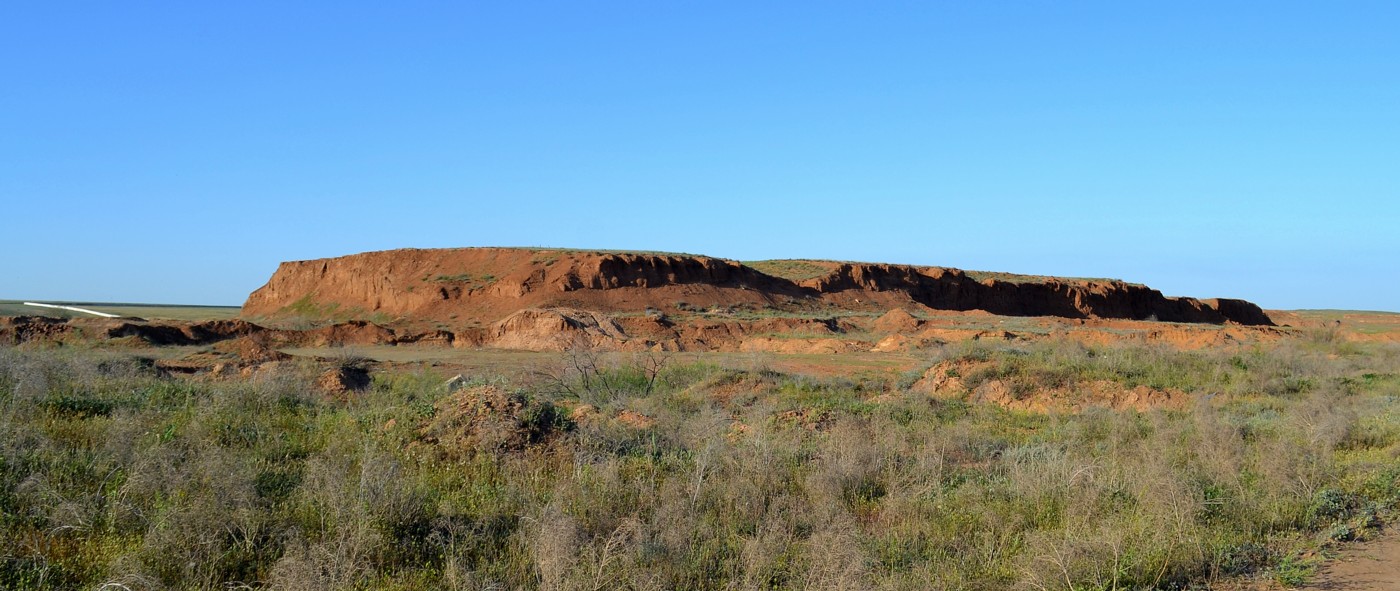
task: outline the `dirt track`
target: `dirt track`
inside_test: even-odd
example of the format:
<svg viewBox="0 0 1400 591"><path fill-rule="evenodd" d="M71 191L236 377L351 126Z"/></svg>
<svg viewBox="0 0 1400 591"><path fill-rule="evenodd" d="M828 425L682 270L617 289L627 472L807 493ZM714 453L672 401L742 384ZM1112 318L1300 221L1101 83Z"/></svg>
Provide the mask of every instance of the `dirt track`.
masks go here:
<svg viewBox="0 0 1400 591"><path fill-rule="evenodd" d="M1400 535L1393 531L1377 540L1347 548L1340 557L1324 567L1315 581L1302 589L1310 591L1400 591Z"/></svg>

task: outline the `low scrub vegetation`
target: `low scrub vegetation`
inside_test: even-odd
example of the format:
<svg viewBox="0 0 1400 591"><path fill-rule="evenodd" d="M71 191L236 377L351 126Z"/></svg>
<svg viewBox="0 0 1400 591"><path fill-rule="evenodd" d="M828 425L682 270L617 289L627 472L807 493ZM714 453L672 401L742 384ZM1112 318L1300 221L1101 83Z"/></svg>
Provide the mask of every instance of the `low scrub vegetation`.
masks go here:
<svg viewBox="0 0 1400 591"><path fill-rule="evenodd" d="M1029 414L911 391L899 376L826 379L642 357L610 364L578 354L534 379L480 375L448 392L442 376L428 370L377 371L370 389L350 398L321 396L313 386L318 368L296 365L240 382L163 377L140 359L108 353L0 348L0 587L12 589L1009 589L1189 589L1226 577L1265 577L1291 585L1307 577L1321 548L1367 535L1400 505L1400 352L1307 341L1265 349L1189 353L1142 347L1089 348L1064 344L951 348L929 362L976 358L990 377L1034 386L1104 380L1184 390L1195 395L1187 410Z"/></svg>
<svg viewBox="0 0 1400 591"><path fill-rule="evenodd" d="M828 262L823 262L800 260L765 260L763 261L751 261L742 263L746 266L768 275L795 281L801 281L824 276L830 274L834 265Z"/></svg>

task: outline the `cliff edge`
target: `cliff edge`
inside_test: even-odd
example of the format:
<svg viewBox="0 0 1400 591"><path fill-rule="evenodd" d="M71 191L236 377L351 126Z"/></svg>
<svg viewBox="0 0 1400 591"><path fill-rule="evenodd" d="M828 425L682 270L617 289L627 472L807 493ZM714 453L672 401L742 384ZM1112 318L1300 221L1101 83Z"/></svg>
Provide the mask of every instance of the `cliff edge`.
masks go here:
<svg viewBox="0 0 1400 591"><path fill-rule="evenodd" d="M951 268L906 265L817 261L774 261L750 264L696 255L511 248L464 248L456 249L405 249L282 263L266 284L252 293L243 307L243 315L256 318L309 317L370 320L378 323L431 324L447 327L485 327L526 309L568 308L606 314L676 314L722 307L804 314L832 314L842 312L879 312L896 308L984 312L1006 316L1048 316L1083 319L1157 320L1171 322L1273 326L1273 322L1257 305L1241 300L1170 297L1145 286L1118 281L1015 276L985 277Z"/></svg>

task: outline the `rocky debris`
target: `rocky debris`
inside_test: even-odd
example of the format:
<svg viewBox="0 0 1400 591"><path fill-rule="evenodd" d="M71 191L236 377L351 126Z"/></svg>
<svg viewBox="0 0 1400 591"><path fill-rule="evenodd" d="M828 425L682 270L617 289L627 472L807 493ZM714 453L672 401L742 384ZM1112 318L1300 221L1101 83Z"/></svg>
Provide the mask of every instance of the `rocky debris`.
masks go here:
<svg viewBox="0 0 1400 591"><path fill-rule="evenodd" d="M96 329L105 339L134 338L146 343L157 346L180 345L199 345L258 333L263 331L262 327L242 320L225 320L189 323L161 322L140 322L127 319L114 320L98 319L82 319L74 322L78 326L89 326Z"/></svg>
<svg viewBox="0 0 1400 591"><path fill-rule="evenodd" d="M832 425L831 411L827 409L802 408L779 412L773 418L774 424L790 427L798 427L811 431L825 431Z"/></svg>
<svg viewBox="0 0 1400 591"><path fill-rule="evenodd" d="M870 350L873 352L888 352L907 351L917 346L917 341L910 337L900 334L893 334L879 341Z"/></svg>
<svg viewBox="0 0 1400 591"><path fill-rule="evenodd" d="M282 361L270 361L268 362L245 366L238 370L238 376L243 379L266 379L276 376L286 368L288 364Z"/></svg>
<svg viewBox="0 0 1400 591"><path fill-rule="evenodd" d="M1181 409L1190 397L1178 390L1160 390L1141 385L1130 388L1116 382L1101 380L1078 384L1072 388L1038 388L1028 392L1019 392L1011 385L1001 380L989 380L970 392L968 398L973 401L996 404L1007 408L1037 412L1080 412L1096 407L1124 410L1129 409L1143 411L1155 408Z"/></svg>
<svg viewBox="0 0 1400 591"><path fill-rule="evenodd" d="M179 374L190 375L211 370L214 365L202 359L162 359L155 362L154 366L167 374Z"/></svg>
<svg viewBox="0 0 1400 591"><path fill-rule="evenodd" d="M613 315L571 308L522 310L490 326L461 329L446 338L442 330L423 332L356 321L303 330L269 328L246 322L192 323L141 323L123 319L62 319L38 317L0 317L0 344L18 345L28 342L74 343L113 340L136 346L209 346L213 349L191 355L190 361L203 360L209 365L225 362L238 369L247 364L284 360L290 357L278 350L291 347L327 347L347 345L407 345L453 347L485 347L558 352L576 348L613 351L662 351L757 352L825 354L859 351L906 351L971 340L1035 340L1055 337L1094 346L1126 341L1163 344L1179 348L1201 348L1278 339L1289 331L1267 327L1189 324L1117 319L1068 319L1048 317L1020 321L1017 331L994 328L1006 322L984 312L924 312L930 319L919 319L899 308L872 320L859 314L847 317L787 317L729 318L693 317L674 322L638 315ZM1356 339L1366 335L1349 331L1344 338Z"/></svg>
<svg viewBox="0 0 1400 591"><path fill-rule="evenodd" d="M366 321L356 320L303 330L271 328L241 320L227 320L200 322L161 321L146 322L129 319L80 318L66 319L43 317L20 316L16 317L0 317L0 341L15 344L34 341L58 342L68 340L121 340L154 346L186 346L215 345L216 350L249 359L258 358L275 359L282 355L274 349L295 346L322 347L385 344L430 344L455 345L453 334L445 331L415 332L407 329L400 331Z"/></svg>
<svg viewBox="0 0 1400 591"><path fill-rule="evenodd" d="M961 377L973 369L972 363L942 362L930 367L919 380L913 384L912 389L934 395L946 397L958 394L964 390L963 383Z"/></svg>
<svg viewBox="0 0 1400 591"><path fill-rule="evenodd" d="M333 347L351 345L395 344L399 341L394 330L369 322L359 320L335 324L321 328L304 331L295 334L296 340L301 346L322 347Z"/></svg>
<svg viewBox="0 0 1400 591"><path fill-rule="evenodd" d="M434 330L422 333L412 333L396 334L394 338L396 344L415 344L445 346L457 346L458 338L456 334L445 330Z"/></svg>

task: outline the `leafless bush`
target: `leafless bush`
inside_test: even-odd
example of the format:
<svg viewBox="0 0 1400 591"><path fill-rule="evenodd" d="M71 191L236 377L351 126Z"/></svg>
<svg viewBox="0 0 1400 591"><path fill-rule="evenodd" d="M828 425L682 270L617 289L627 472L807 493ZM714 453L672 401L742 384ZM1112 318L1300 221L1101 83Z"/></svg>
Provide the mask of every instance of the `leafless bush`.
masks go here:
<svg viewBox="0 0 1400 591"><path fill-rule="evenodd" d="M807 481L808 489L814 498L813 502L820 507L839 507L854 508L877 501L886 494L886 485L883 478L886 465L886 450L881 450L867 422L855 420L845 420L838 423L831 428Z"/></svg>
<svg viewBox="0 0 1400 591"><path fill-rule="evenodd" d="M1043 591L1075 591L1079 589L1122 589L1117 578L1120 573L1118 560L1122 557L1123 541L1121 531L1110 527L1086 529L1083 525L1079 527L1033 533L1027 543L1027 550L1022 561L1020 586Z"/></svg>
<svg viewBox="0 0 1400 591"><path fill-rule="evenodd" d="M566 514L555 504L549 504L533 521L532 554L534 565L539 575L541 588L557 591L565 589L565 585L569 572L578 561L579 545L579 534L577 525L574 519Z"/></svg>
<svg viewBox="0 0 1400 591"><path fill-rule="evenodd" d="M868 582L869 575L866 556L861 550L861 534L857 525L849 516L841 515L821 525L807 541L806 571L802 573L801 588L814 591L823 590L857 591L873 587Z"/></svg>
<svg viewBox="0 0 1400 591"><path fill-rule="evenodd" d="M754 534L745 538L740 551L738 580L741 587L748 589L761 589L784 585L798 573L790 572L793 556L798 554L799 528L798 518L803 509L800 498L783 494L771 500L766 511L757 523Z"/></svg>
<svg viewBox="0 0 1400 591"><path fill-rule="evenodd" d="M51 389L52 376L61 370L55 360L38 355L18 352L11 352L4 358L5 364L3 368L5 381L12 384L13 399L17 402L30 403L40 400L48 395Z"/></svg>
<svg viewBox="0 0 1400 591"><path fill-rule="evenodd" d="M173 479L175 494L184 501L150 516L141 551L142 559L147 568L166 582L208 587L224 583L221 559L226 553L238 551L250 552L261 538L263 523L256 506L252 472L246 460L218 447L202 448L166 477Z"/></svg>
<svg viewBox="0 0 1400 591"><path fill-rule="evenodd" d="M1189 447L1193 462L1211 482L1233 487L1237 486L1245 463L1247 450L1243 431L1239 426L1231 424L1213 404L1211 400L1204 397L1197 400L1193 409L1191 430L1189 435L1194 444Z"/></svg>
<svg viewBox="0 0 1400 591"><path fill-rule="evenodd" d="M303 485L299 488L301 504L309 510L310 530L291 533L283 556L272 568L272 588L277 589L333 590L347 588L361 581L373 568L372 557L384 541L374 518L375 510L392 510L400 497L395 487L393 464L371 451L368 459L361 457L365 447L356 450L349 441L336 441L319 455L310 459L304 468ZM369 506L369 499L389 502L387 509Z"/></svg>
<svg viewBox="0 0 1400 591"><path fill-rule="evenodd" d="M1331 393L1314 393L1298 403L1290 406L1274 433L1262 442L1257 464L1263 475L1279 489L1296 499L1304 500L1312 498L1326 483L1334 479L1337 466L1334 456L1337 447L1349 437L1355 418L1350 408Z"/></svg>
<svg viewBox="0 0 1400 591"><path fill-rule="evenodd" d="M578 565L575 570L574 586L580 589L595 590L624 587L623 582L630 578L632 573L629 567L635 558L641 525L637 519L629 517L619 520L614 528L605 535L595 537L590 544L580 548Z"/></svg>
<svg viewBox="0 0 1400 591"><path fill-rule="evenodd" d="M585 335L577 335L564 347L555 363L536 368L532 377L548 392L575 397L587 403L599 406L628 396L648 396L652 394L661 375L671 360L671 354L663 351L649 351L636 352L625 358L595 346Z"/></svg>
<svg viewBox="0 0 1400 591"><path fill-rule="evenodd" d="M353 588L370 573L369 554L369 543L373 538L373 532L366 531L368 522L350 523L336 535L314 542L298 536L287 542L285 552L272 568L269 589L293 591L335 591Z"/></svg>

